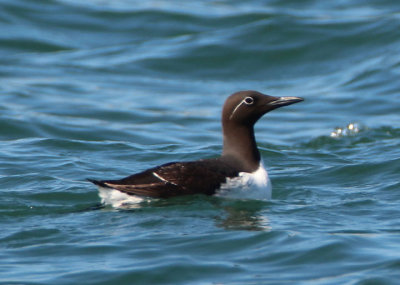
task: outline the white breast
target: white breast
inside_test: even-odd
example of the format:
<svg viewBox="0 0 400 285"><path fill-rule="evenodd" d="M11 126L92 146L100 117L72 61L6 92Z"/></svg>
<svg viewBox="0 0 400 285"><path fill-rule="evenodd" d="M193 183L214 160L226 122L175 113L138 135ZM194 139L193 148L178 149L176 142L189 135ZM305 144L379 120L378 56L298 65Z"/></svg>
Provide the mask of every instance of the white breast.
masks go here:
<svg viewBox="0 0 400 285"><path fill-rule="evenodd" d="M240 172L238 177L232 178L227 179L226 183L222 184L220 188L215 195L221 197L226 197L238 199L247 199L266 200L271 199L272 187L268 174L262 162L261 161L259 168L255 171L251 173L244 172Z"/></svg>

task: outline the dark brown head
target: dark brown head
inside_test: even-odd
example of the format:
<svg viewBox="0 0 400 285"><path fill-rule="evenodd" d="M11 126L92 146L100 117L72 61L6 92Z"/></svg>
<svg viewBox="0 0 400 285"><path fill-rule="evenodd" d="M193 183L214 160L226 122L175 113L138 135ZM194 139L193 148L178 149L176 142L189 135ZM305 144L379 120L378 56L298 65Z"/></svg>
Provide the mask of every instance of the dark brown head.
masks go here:
<svg viewBox="0 0 400 285"><path fill-rule="evenodd" d="M224 123L231 122L235 124L252 126L265 114L277 108L293 104L304 100L299 97L277 97L266 95L256 91L240 91L229 96L225 102L222 114L222 119Z"/></svg>

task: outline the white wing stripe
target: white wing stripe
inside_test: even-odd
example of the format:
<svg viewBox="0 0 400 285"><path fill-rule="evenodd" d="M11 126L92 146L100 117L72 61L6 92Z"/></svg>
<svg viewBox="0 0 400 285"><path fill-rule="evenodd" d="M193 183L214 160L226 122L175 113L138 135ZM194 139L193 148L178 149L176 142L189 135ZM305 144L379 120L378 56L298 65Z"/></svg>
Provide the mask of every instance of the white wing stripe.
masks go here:
<svg viewBox="0 0 400 285"><path fill-rule="evenodd" d="M159 175L157 173L153 172L152 174L156 177L162 181L166 183L169 183L177 186L178 185L172 182L170 182Z"/></svg>

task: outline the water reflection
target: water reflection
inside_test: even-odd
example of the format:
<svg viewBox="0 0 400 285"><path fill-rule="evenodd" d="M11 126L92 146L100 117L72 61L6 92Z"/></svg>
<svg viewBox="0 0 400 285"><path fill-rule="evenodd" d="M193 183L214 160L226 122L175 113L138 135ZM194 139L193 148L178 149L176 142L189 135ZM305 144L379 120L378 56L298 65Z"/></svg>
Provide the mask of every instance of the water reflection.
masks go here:
<svg viewBox="0 0 400 285"><path fill-rule="evenodd" d="M117 208L99 203L84 209L81 211L102 210L128 211L135 212L142 210L148 210L160 208L167 208L180 211L184 217L191 216L190 212L196 211L194 218L199 214L198 218L203 217L204 214L215 220L215 225L220 228L231 230L264 231L271 231L270 222L265 213L266 202L262 201L244 200L230 200L222 198L204 196L200 195L189 196L166 199L147 199L140 203L124 204Z"/></svg>
<svg viewBox="0 0 400 285"><path fill-rule="evenodd" d="M262 210L265 208L265 202L257 201L236 201L232 202L228 202L231 204L223 206L225 213L222 217L217 217L216 221L216 225L219 227L230 230L237 230L260 231L270 231L271 229L269 220L266 216L262 214Z"/></svg>

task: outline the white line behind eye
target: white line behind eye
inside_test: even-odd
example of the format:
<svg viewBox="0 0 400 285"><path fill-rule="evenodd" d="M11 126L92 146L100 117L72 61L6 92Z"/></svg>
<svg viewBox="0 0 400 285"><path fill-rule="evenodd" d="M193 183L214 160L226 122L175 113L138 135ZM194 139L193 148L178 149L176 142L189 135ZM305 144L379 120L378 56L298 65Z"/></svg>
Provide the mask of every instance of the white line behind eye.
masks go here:
<svg viewBox="0 0 400 285"><path fill-rule="evenodd" d="M231 114L229 118L231 120L234 114L240 106L244 103L245 103L246 105L245 100L244 98L235 108Z"/></svg>

